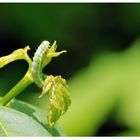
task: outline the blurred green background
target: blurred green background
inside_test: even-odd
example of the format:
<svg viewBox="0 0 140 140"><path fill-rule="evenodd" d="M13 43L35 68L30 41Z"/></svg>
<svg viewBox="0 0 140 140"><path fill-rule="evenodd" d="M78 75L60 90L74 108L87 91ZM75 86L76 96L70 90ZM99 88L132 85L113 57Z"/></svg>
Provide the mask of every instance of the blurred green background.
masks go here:
<svg viewBox="0 0 140 140"><path fill-rule="evenodd" d="M0 3L0 56L6 55L12 52L13 50L24 47L28 44L31 48L28 54L32 57L39 44L44 40L48 40L52 43L57 39L58 50L66 49L68 52L64 54L56 59L54 58L50 64L43 71L48 74L59 75L67 79L71 93L72 103L68 111L59 121L59 123L66 135L71 136L140 136L140 41L139 37L140 33L140 4L104 4L90 3L86 4L54 3L41 3L21 4L14 3L8 4ZM10 64L1 69L0 70L0 95L3 96L7 92L20 80L27 70L28 66L24 61L18 61ZM45 109L47 105L47 98L38 100L38 97L41 91L35 85L31 85L18 96L19 99L38 105L43 109Z"/></svg>

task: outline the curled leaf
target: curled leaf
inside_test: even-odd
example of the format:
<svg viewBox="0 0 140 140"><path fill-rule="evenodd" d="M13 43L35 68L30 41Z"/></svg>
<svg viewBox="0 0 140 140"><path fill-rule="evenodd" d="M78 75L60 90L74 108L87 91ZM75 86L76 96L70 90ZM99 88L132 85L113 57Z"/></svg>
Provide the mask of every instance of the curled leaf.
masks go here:
<svg viewBox="0 0 140 140"><path fill-rule="evenodd" d="M70 97L70 95L67 84L66 85L66 80L64 79L60 76L55 76L55 77L51 75L52 76L47 76L46 80L45 80L43 88L42 93L39 97L40 98L46 94L48 93L49 97L50 104L49 105L48 116L47 116L50 127L53 127L56 122L60 117L61 116L66 112L71 102Z"/></svg>
<svg viewBox="0 0 140 140"><path fill-rule="evenodd" d="M27 51L30 50L30 47L28 46L23 49L18 49L14 51L10 54L6 56L0 57L0 68L1 68L8 64L9 63L10 63L17 60L24 59L28 61L26 62L30 63L31 60L30 59L28 56Z"/></svg>

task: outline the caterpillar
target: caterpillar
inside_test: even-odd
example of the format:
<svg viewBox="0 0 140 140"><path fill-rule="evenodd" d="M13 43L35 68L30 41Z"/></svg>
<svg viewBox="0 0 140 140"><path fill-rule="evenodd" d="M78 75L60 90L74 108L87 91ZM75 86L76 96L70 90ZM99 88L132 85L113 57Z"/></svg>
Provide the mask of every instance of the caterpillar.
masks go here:
<svg viewBox="0 0 140 140"><path fill-rule="evenodd" d="M31 68L32 77L36 84L40 87L42 87L44 82L43 78L42 69L42 64L44 56L47 50L48 48L49 50L50 44L48 41L43 41L38 48L35 53L33 58L32 69Z"/></svg>

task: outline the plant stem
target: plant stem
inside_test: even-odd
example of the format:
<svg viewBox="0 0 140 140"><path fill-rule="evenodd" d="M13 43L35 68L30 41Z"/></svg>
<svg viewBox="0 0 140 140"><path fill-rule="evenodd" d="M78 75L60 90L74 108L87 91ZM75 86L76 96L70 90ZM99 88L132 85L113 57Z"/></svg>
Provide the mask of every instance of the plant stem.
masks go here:
<svg viewBox="0 0 140 140"><path fill-rule="evenodd" d="M0 101L0 105L4 105L3 106L5 105L15 97L28 86L32 83L33 83L33 81L30 75L30 70L28 70L24 77L8 92Z"/></svg>

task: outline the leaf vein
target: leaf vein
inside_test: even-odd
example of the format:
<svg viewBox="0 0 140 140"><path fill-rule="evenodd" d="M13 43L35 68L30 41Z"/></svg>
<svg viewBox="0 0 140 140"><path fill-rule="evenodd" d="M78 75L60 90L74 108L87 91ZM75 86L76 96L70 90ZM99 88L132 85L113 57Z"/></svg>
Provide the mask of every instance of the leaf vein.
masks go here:
<svg viewBox="0 0 140 140"><path fill-rule="evenodd" d="M0 125L6 135L7 137L8 135L8 134L1 121L0 124Z"/></svg>

